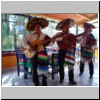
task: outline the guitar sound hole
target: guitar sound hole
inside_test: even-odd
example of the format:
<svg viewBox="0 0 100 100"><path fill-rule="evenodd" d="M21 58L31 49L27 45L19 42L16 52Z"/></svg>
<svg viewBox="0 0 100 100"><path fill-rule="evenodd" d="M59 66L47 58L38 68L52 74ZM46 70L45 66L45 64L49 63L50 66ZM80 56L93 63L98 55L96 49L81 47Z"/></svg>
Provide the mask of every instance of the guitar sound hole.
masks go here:
<svg viewBox="0 0 100 100"><path fill-rule="evenodd" d="M38 46L37 43L34 47L34 50L37 51L38 50Z"/></svg>
<svg viewBox="0 0 100 100"><path fill-rule="evenodd" d="M73 40L69 38L68 41L69 42L71 42Z"/></svg>

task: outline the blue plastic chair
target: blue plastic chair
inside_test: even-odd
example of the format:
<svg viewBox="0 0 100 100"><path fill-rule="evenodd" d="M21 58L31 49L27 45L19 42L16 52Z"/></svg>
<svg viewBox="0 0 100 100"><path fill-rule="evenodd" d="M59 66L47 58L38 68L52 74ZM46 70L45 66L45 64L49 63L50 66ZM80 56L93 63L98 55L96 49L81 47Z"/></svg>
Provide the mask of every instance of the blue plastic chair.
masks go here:
<svg viewBox="0 0 100 100"><path fill-rule="evenodd" d="M15 51L16 53L17 67L18 77L20 74L20 72L24 72L24 79L27 79L27 75L31 75L34 83L33 74L33 69L31 61L31 58L27 58L24 54L22 50L17 50ZM31 72L28 72L29 67L31 70ZM24 70L21 70L22 69Z"/></svg>
<svg viewBox="0 0 100 100"><path fill-rule="evenodd" d="M30 58L26 58L28 57L24 56L25 58L25 62L24 73L24 78L27 79L27 75L31 75L32 77L33 82L34 82L33 71L33 67L31 61L33 60ZM30 67L31 71L29 73L28 70Z"/></svg>
<svg viewBox="0 0 100 100"><path fill-rule="evenodd" d="M58 66L58 54L54 53L52 53L52 56L51 61L53 62L50 63L51 67L49 68L52 68L52 72L50 74L52 75L52 79L54 79L54 74L58 73L56 74L58 74L59 71Z"/></svg>
<svg viewBox="0 0 100 100"><path fill-rule="evenodd" d="M16 55L17 67L18 77L20 74L20 72L24 72L25 62L25 56L22 50L17 50L15 51Z"/></svg>

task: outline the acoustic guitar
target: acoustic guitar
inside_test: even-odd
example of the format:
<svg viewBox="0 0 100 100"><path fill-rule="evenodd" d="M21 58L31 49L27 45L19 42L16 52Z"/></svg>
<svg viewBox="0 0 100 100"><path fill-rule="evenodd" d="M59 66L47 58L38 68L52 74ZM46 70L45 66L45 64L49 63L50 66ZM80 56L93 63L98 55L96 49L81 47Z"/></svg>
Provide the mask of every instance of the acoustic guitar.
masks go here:
<svg viewBox="0 0 100 100"><path fill-rule="evenodd" d="M33 56L38 52L42 51L44 48L43 44L44 45L46 43L50 42L53 37L51 39L45 40L41 40L43 41L36 39L35 41L31 42L29 42L30 47L34 49L33 50L29 50L26 48L23 49L24 51L25 56L29 58L35 57ZM57 43L60 49L66 50L70 45L75 44L76 44L77 39L75 38L78 37L72 34L68 34L67 36L63 37L63 40L61 41L57 41Z"/></svg>
<svg viewBox="0 0 100 100"><path fill-rule="evenodd" d="M33 50L29 50L26 48L23 49L24 51L25 56L29 58L35 57L33 56L38 52L42 51L44 48L44 46L43 45L51 41L52 37L51 39L45 40L40 40L36 39L36 40L28 43L32 49Z"/></svg>
<svg viewBox="0 0 100 100"><path fill-rule="evenodd" d="M62 41L57 41L57 43L59 47L61 50L65 50L70 46L73 44L77 44L76 43L77 40L75 35L73 34L69 34L65 36L64 35Z"/></svg>

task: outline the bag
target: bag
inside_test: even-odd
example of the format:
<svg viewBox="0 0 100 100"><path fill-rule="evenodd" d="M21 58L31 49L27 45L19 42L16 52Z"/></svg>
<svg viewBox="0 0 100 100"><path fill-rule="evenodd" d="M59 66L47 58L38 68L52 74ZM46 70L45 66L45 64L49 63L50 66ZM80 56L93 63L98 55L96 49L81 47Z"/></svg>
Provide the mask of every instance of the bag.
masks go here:
<svg viewBox="0 0 100 100"><path fill-rule="evenodd" d="M93 55L93 50L88 47L84 47L86 48L83 48L82 52L81 57L83 61L90 61L92 59Z"/></svg>
<svg viewBox="0 0 100 100"><path fill-rule="evenodd" d="M38 53L38 60L37 71L40 72L42 73L40 74L47 73L48 72L48 68L49 60L48 54L44 51L42 51Z"/></svg>
<svg viewBox="0 0 100 100"><path fill-rule="evenodd" d="M75 54L76 46L72 45L73 46L68 47L66 51L66 54L64 63L65 67L67 65L69 67L73 67L75 62Z"/></svg>

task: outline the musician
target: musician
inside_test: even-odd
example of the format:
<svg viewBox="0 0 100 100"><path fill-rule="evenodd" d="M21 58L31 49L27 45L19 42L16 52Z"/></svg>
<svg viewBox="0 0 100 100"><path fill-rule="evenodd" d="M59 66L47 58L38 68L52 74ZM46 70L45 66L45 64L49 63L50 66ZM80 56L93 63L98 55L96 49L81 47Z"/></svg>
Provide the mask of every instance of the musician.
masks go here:
<svg viewBox="0 0 100 100"><path fill-rule="evenodd" d="M37 39L41 40L50 39L50 37L42 32L41 29L46 28L48 25L49 24L47 20L43 18L34 18L30 19L26 26L26 28L29 32L29 34L25 36L22 40L22 44L24 48L26 48L30 51L34 49L34 50L38 49L36 45L33 49L29 44L29 42L35 41ZM37 70L38 60L38 52L33 56L35 57L31 58L32 60L33 70L34 68L33 72L34 76L33 74L34 80L33 81L35 82L35 86L39 86L39 82ZM46 82L47 77L43 75L42 85L45 86L47 85L47 80ZM49 45L50 42L47 43L43 45L44 47L48 45Z"/></svg>
<svg viewBox="0 0 100 100"><path fill-rule="evenodd" d="M96 40L94 36L91 32L92 32L92 29L95 29L95 26L91 24L87 23L84 23L83 25L84 31L81 35L81 38L76 40L79 40L76 42L80 42L81 46L81 58L82 56L83 51L84 53L84 48L86 48L86 47L90 49L90 51L91 49L93 54L94 47L96 44ZM93 60L93 56L91 56L90 60L85 59L87 60L85 60L81 59L80 62L80 75L79 73L80 77L83 73L84 71L84 62L87 61L88 61L90 74L90 78L94 77L93 76L94 70ZM91 38L91 39L90 40L90 38ZM93 43L93 41L94 41L94 42Z"/></svg>
<svg viewBox="0 0 100 100"><path fill-rule="evenodd" d="M71 42L70 39L72 39L74 40L76 38L71 37L72 35L73 37L72 33L70 36L70 38L69 40L64 40L63 37L69 36L67 35L71 32L69 32L69 28L71 28L74 24L74 20L72 19L64 19L66 20L62 20L61 23L60 21L56 27L56 29L61 31L63 32L58 32L54 37L56 38L53 38L53 42L56 41L57 41L59 49L58 56L58 61L59 69L60 79L60 83L63 83L64 77L64 64L66 53L66 49L69 49L67 48L60 48L59 44L62 43L66 46L66 43L70 43ZM75 85L76 83L74 80L74 69L72 66L71 70L69 66L68 69L69 82L70 84ZM73 45L72 44L71 43L69 47ZM75 41L73 44L74 45L75 45Z"/></svg>

